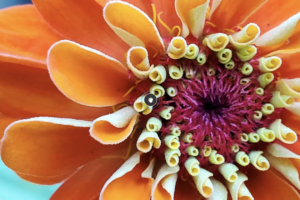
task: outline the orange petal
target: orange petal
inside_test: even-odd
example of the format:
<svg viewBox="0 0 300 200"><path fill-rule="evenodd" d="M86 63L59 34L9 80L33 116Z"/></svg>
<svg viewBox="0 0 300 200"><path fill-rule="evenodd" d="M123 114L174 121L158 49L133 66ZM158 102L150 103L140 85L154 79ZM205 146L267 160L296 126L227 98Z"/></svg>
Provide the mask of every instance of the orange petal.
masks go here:
<svg viewBox="0 0 300 200"><path fill-rule="evenodd" d="M75 173L58 188L52 196L50 200L64 200L68 199L79 200L87 199L89 200L96 196L99 196L101 190L105 183L112 174L120 167L124 160L119 158L109 159L99 158L86 164Z"/></svg>
<svg viewBox="0 0 300 200"><path fill-rule="evenodd" d="M128 106L119 110L112 114L107 115L97 118L99 119L94 120L92 127L90 129L90 133L92 137L98 141L103 144L116 144L121 142L128 138L129 136L132 132L133 128L137 121L138 117L139 114L134 110L134 108Z"/></svg>
<svg viewBox="0 0 300 200"><path fill-rule="evenodd" d="M156 14L162 13L160 16L161 20L168 25L169 28L171 29L176 26L180 27L181 26L181 22L177 14L176 14L174 1L158 0L152 0L153 3L156 9ZM156 25L162 37L171 37L173 36L156 18ZM177 32L173 34L175 35L179 32Z"/></svg>
<svg viewBox="0 0 300 200"><path fill-rule="evenodd" d="M300 8L300 4L299 0L293 0L285 1L285 2L281 0L271 0L273 1L268 1L265 3L249 17L246 21L242 26L246 25L249 23L253 22L259 25L262 34L276 27L286 20L290 17L299 12ZM278 17L278 14L280 14L280 17Z"/></svg>
<svg viewBox="0 0 300 200"><path fill-rule="evenodd" d="M56 1L50 0L33 0L35 5L43 17L51 27L67 38L71 40L90 47L101 51L113 57L118 59L122 59L128 47L125 43L118 38L105 22L103 16L102 6L93 0L77 0L75 4L73 0Z"/></svg>
<svg viewBox="0 0 300 200"><path fill-rule="evenodd" d="M103 200L110 200L108 199L115 200L119 199L126 200L150 200L151 188L154 181L152 177L152 173L154 165L154 159L149 163L149 156L147 155L142 156L140 152L137 152L122 165L107 181L104 186L100 194L100 199Z"/></svg>
<svg viewBox="0 0 300 200"><path fill-rule="evenodd" d="M155 25L153 22L146 14L136 7L130 4L124 2L118 1L112 1L107 3L104 9L104 18L108 24L115 32L122 39L131 46L142 46L146 48L151 56L155 55L157 53L164 54L164 47L163 42Z"/></svg>
<svg viewBox="0 0 300 200"><path fill-rule="evenodd" d="M300 197L297 191L287 182L270 170L262 172L257 170L252 170L248 175L249 179L246 183L247 186L253 196L255 200L279 200L288 199L299 200L300 198Z"/></svg>
<svg viewBox="0 0 300 200"><path fill-rule="evenodd" d="M179 177L177 182L176 184L174 200L189 200L193 199L197 200L201 200L202 198L201 194L200 194L195 185L193 181L194 180L190 180L184 181Z"/></svg>
<svg viewBox="0 0 300 200"><path fill-rule="evenodd" d="M62 38L50 28L41 16L40 16L34 5L25 5L23 6L19 6L7 8L0 11L0 60L5 61L16 63L20 63L27 62L32 64L31 66L41 67L46 61L47 52L51 45L57 41L61 40Z"/></svg>
<svg viewBox="0 0 300 200"><path fill-rule="evenodd" d="M266 0L247 1L243 0L235 0L234 2L231 0L222 0L221 2L215 10L212 15L210 21L211 21L220 29L229 28L233 28L241 24L242 23L253 13L261 6L266 2L268 1Z"/></svg>
<svg viewBox="0 0 300 200"><path fill-rule="evenodd" d="M45 185L52 185L61 182L61 181L66 179L71 175L77 171L72 171L65 174L54 176L46 176L48 177L42 176L43 177L39 176L29 175L27 174L17 173L18 176L23 179L30 182Z"/></svg>
<svg viewBox="0 0 300 200"><path fill-rule="evenodd" d="M13 122L18 120L18 118L16 118L10 117L0 113L0 139L2 138L4 134L4 130L5 130L7 126Z"/></svg>
<svg viewBox="0 0 300 200"><path fill-rule="evenodd" d="M276 54L276 56L280 57L282 60L282 66L277 70L282 78L299 78L300 76L300 66L298 61L300 54L300 52L295 52L297 53L286 53Z"/></svg>
<svg viewBox="0 0 300 200"><path fill-rule="evenodd" d="M182 36L186 38L189 34L190 31L194 37L198 38L202 36L203 30L205 23L206 13L207 7L208 9L209 0L188 0L190 1L182 0L175 0L175 5L176 11L182 23Z"/></svg>
<svg viewBox="0 0 300 200"><path fill-rule="evenodd" d="M38 176L44 184L43 178L61 177L61 180L55 180L58 182L62 181L65 177L64 175L72 173L79 167L101 156L119 151L121 149L127 148L128 143L125 142L120 145L114 145L104 146L89 136L88 130L92 123L87 121L59 118L38 117L19 121L12 123L6 130L1 142L1 157L4 163L18 174ZM40 179L30 179L32 181L38 181Z"/></svg>
<svg viewBox="0 0 300 200"><path fill-rule="evenodd" d="M22 64L13 64L0 61L0 112L7 115L15 117L24 118L39 116L49 116L66 118L85 119L95 119L95 118L113 111L111 108L96 108L84 106L76 103L64 96L55 86L51 80L47 71L47 70L32 67Z"/></svg>
<svg viewBox="0 0 300 200"><path fill-rule="evenodd" d="M133 81L128 79L128 70L118 61L100 52L84 46L75 43L70 41L60 41L52 46L49 51L48 60L48 67L52 80L62 93L63 93L68 97L78 103L91 106L99 106L97 107L114 105L122 102L126 100L123 96L129 89L133 85Z"/></svg>

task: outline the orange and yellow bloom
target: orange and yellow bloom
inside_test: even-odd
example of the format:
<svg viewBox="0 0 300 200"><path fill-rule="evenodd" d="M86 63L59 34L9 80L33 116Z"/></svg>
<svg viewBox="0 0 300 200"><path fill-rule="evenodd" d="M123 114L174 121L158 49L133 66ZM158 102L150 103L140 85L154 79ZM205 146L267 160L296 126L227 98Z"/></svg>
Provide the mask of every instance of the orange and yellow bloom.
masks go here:
<svg viewBox="0 0 300 200"><path fill-rule="evenodd" d="M299 169L300 151L298 139L300 114L300 73L297 60L300 50L300 3L294 0L285 3L275 0L237 1L225 0L136 0L116 1L96 0L74 1L32 0L36 4L9 8L0 12L0 38L0 100L1 160L23 179L40 184L52 184L65 181L50 199L148 200L229 199L300 199L299 191L300 186ZM150 93L156 96L159 104L152 106L145 105L145 95Z"/></svg>

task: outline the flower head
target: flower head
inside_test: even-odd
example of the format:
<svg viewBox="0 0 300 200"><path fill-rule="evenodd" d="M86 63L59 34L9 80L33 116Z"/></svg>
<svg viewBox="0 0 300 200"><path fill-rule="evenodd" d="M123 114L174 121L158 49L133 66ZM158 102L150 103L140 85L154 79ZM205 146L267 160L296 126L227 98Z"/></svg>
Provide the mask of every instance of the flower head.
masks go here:
<svg viewBox="0 0 300 200"><path fill-rule="evenodd" d="M20 177L33 182L45 184L57 183L68 178L51 198L89 199L98 198L103 200L116 199L196 199L200 198L217 199L227 199L228 192L232 199L266 199L270 197L284 199L300 199L293 186L300 189L298 170L299 153L297 133L300 129L295 123L300 117L300 89L299 72L295 64L299 49L298 40L299 14L294 13L279 19L272 13L262 18L267 8L279 6L278 2L261 0L253 2L223 0L210 2L205 0L145 1L79 1L75 3L70 0L60 2L34 0L36 7L45 20L38 18L31 28L47 34L48 40L42 41L38 51L34 48L26 53L26 47L7 40L5 44L9 47L0 52L1 62L10 64L20 75L25 74L25 78L14 84L10 78L4 79L4 83L27 95L25 88L31 83L40 84L33 89L29 87L30 95L7 104L9 98L3 96L3 104L9 105L1 111L5 120L1 127L7 126L1 145L1 156L6 165L15 171ZM2 11L3 15L13 15L19 10L39 18L34 6L25 6ZM26 101L33 99L37 95L39 105L26 107ZM3 67L4 73L13 76L11 69ZM75 195L69 192L81 187L79 194ZM44 21L59 33L52 31ZM26 72L21 65L29 66ZM43 109L47 103L51 109ZM46 89L44 98L40 93ZM11 46L21 49L16 52ZM269 193L274 188L278 191ZM49 47L46 60L46 51Z"/></svg>

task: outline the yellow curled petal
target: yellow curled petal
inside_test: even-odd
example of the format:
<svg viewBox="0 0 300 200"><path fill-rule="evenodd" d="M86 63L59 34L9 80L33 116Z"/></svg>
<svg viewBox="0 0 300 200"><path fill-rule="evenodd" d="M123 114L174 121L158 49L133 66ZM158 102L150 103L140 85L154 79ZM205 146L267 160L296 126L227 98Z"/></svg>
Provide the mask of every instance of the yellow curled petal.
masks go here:
<svg viewBox="0 0 300 200"><path fill-rule="evenodd" d="M261 87L264 88L274 80L274 75L271 73L263 73L265 74L261 74L258 78L258 82L259 81Z"/></svg>
<svg viewBox="0 0 300 200"><path fill-rule="evenodd" d="M297 140L297 134L291 129L281 123L281 119L277 119L270 125L270 129L273 131L274 131L276 138L283 142L287 144L292 144L296 142Z"/></svg>
<svg viewBox="0 0 300 200"><path fill-rule="evenodd" d="M166 136L164 140L167 147L169 147L169 148L174 150L179 148L180 144L179 139L177 136L171 135L167 135L169 136Z"/></svg>
<svg viewBox="0 0 300 200"><path fill-rule="evenodd" d="M250 164L250 159L248 155L243 151L241 151L237 153L235 157L235 161L242 166L246 166Z"/></svg>
<svg viewBox="0 0 300 200"><path fill-rule="evenodd" d="M188 59L196 59L199 53L199 47L197 45L193 44L189 44L188 46L187 44L187 49L186 53L184 57Z"/></svg>
<svg viewBox="0 0 300 200"><path fill-rule="evenodd" d="M148 107L144 102L144 96L140 96L140 97L136 99L133 105L134 109L138 112L142 112L146 110Z"/></svg>
<svg viewBox="0 0 300 200"><path fill-rule="evenodd" d="M253 67L248 63L247 62L245 63L244 64L241 68L240 70L242 74L246 75L246 76L250 75L253 71Z"/></svg>
<svg viewBox="0 0 300 200"><path fill-rule="evenodd" d="M205 157L209 157L211 155L212 149L210 146L205 146L203 150L202 151L203 156Z"/></svg>
<svg viewBox="0 0 300 200"><path fill-rule="evenodd" d="M216 70L214 68L210 67L208 69L207 75L210 76L214 76L216 74Z"/></svg>
<svg viewBox="0 0 300 200"><path fill-rule="evenodd" d="M139 137L136 145L138 150L144 153L147 153L151 151L152 147L156 148L157 150L160 147L161 143L161 141L157 133L155 132L149 132L148 130L144 129Z"/></svg>
<svg viewBox="0 0 300 200"><path fill-rule="evenodd" d="M196 59L199 64L200 65L204 65L206 63L207 59L206 54L202 53L200 53L197 57Z"/></svg>
<svg viewBox="0 0 300 200"><path fill-rule="evenodd" d="M251 143L255 143L259 142L260 138L258 134L253 132L252 132L248 134L249 142Z"/></svg>
<svg viewBox="0 0 300 200"><path fill-rule="evenodd" d="M256 54L257 52L257 48L255 46L251 45L246 47L245 47L241 49L240 49L236 52L238 57L241 61L248 61L253 58Z"/></svg>
<svg viewBox="0 0 300 200"><path fill-rule="evenodd" d="M265 93L264 92L263 88L259 87L255 89L255 93L260 96L261 96Z"/></svg>
<svg viewBox="0 0 300 200"><path fill-rule="evenodd" d="M170 58L175 59L179 59L185 56L187 52L187 44L184 38L179 36L175 37L174 37L169 44L168 48L167 49L167 53Z"/></svg>
<svg viewBox="0 0 300 200"><path fill-rule="evenodd" d="M234 144L231 148L232 152L236 153L239 152L239 145L238 144Z"/></svg>
<svg viewBox="0 0 300 200"><path fill-rule="evenodd" d="M147 107L142 113L143 115L147 115L151 113L153 109L152 107L148 106Z"/></svg>
<svg viewBox="0 0 300 200"><path fill-rule="evenodd" d="M222 50L217 52L217 56L220 63L224 64L229 62L231 60L232 56L232 51L229 49L224 49Z"/></svg>
<svg viewBox="0 0 300 200"><path fill-rule="evenodd" d="M265 171L269 169L270 167L270 165L267 159L263 156L262 155L263 152L261 151L251 151L249 154L250 162L255 168L261 171Z"/></svg>
<svg viewBox="0 0 300 200"><path fill-rule="evenodd" d="M174 107L170 106L165 106L163 111L159 112L159 115L163 118L167 120L170 120L172 115L171 114L172 111L173 113Z"/></svg>
<svg viewBox="0 0 300 200"><path fill-rule="evenodd" d="M253 117L254 120L261 120L261 119L263 115L261 111L255 111Z"/></svg>
<svg viewBox="0 0 300 200"><path fill-rule="evenodd" d="M168 166L173 167L177 166L179 162L179 158L181 155L181 153L179 149L167 149L165 152L165 156L166 164L167 162Z"/></svg>
<svg viewBox="0 0 300 200"><path fill-rule="evenodd" d="M220 51L224 49L225 49L229 42L229 39L227 35L222 33L215 33L217 34L213 34L206 36L202 43L203 43L203 45L207 46L212 50L216 52Z"/></svg>
<svg viewBox="0 0 300 200"><path fill-rule="evenodd" d="M300 116L300 102L294 102L294 104L288 107L285 108L296 115Z"/></svg>
<svg viewBox="0 0 300 200"><path fill-rule="evenodd" d="M209 158L209 162L216 165L219 165L225 162L225 161L224 157L220 154L219 153L218 155L216 150L212 150L210 155Z"/></svg>
<svg viewBox="0 0 300 200"><path fill-rule="evenodd" d="M261 113L262 111L263 115L269 115L273 113L275 109L273 105L274 104L267 103L263 105L262 108Z"/></svg>
<svg viewBox="0 0 300 200"><path fill-rule="evenodd" d="M179 127L177 126L173 127L171 127L170 130L171 130L171 134L175 136L180 136L181 135L181 131Z"/></svg>
<svg viewBox="0 0 300 200"><path fill-rule="evenodd" d="M190 143L193 142L192 136L194 135L191 133L187 133L189 134L184 134L181 138L182 141L186 143Z"/></svg>
<svg viewBox="0 0 300 200"><path fill-rule="evenodd" d="M177 92L174 87L171 87L167 88L167 94L171 97L175 97L177 93Z"/></svg>
<svg viewBox="0 0 300 200"><path fill-rule="evenodd" d="M271 72L276 70L281 66L282 62L282 61L279 57L275 56L270 56L272 57L266 57L268 58L263 57L259 59L259 70L264 73L267 72Z"/></svg>
<svg viewBox="0 0 300 200"><path fill-rule="evenodd" d="M241 85L245 85L249 83L251 80L248 78L242 78L241 80L240 78L240 83Z"/></svg>
<svg viewBox="0 0 300 200"><path fill-rule="evenodd" d="M190 146L186 148L186 150L188 154L188 155L192 156L196 156L195 157L199 155L199 151L198 150L195 146L191 145Z"/></svg>
<svg viewBox="0 0 300 200"><path fill-rule="evenodd" d="M229 70L233 69L235 65L234 61L232 60L228 61L230 62L225 63L225 68Z"/></svg>
<svg viewBox="0 0 300 200"><path fill-rule="evenodd" d="M244 182L248 179L246 175L240 172L237 172L238 176L238 179L234 182L232 183L227 181L227 187L231 195L232 199L233 200L243 200L241 199L248 200L254 200L254 199L251 194L246 187L247 190L246 192L245 189L246 186L245 186Z"/></svg>
<svg viewBox="0 0 300 200"><path fill-rule="evenodd" d="M165 67L161 65L158 65L154 67L150 72L149 77L152 81L158 83L156 84L160 84L163 83L166 79L166 71Z"/></svg>
<svg viewBox="0 0 300 200"><path fill-rule="evenodd" d="M200 172L200 166L199 168L200 162L194 157L190 157L185 161L185 165L184 163L186 169L191 176L197 176Z"/></svg>
<svg viewBox="0 0 300 200"><path fill-rule="evenodd" d="M135 76L140 79L147 79L149 76L150 72L153 68L153 64L150 68L149 58L148 60L148 54L147 50L143 47L133 47L128 51L126 60L128 68L132 71Z"/></svg>
<svg viewBox="0 0 300 200"><path fill-rule="evenodd" d="M281 79L276 82L276 90L277 90L281 92L281 94L290 96L296 98L300 98L300 78L296 78L294 79Z"/></svg>
<svg viewBox="0 0 300 200"><path fill-rule="evenodd" d="M153 85L152 85L149 91L151 91L149 92L153 94L158 98L159 98L165 95L165 89L160 85L155 84Z"/></svg>
<svg viewBox="0 0 300 200"><path fill-rule="evenodd" d="M257 38L259 37L260 33L260 29L258 25L253 23L249 23L251 24L246 25L243 29L238 32L234 34L229 36L230 42L236 49L240 49L250 45L254 43Z"/></svg>
<svg viewBox="0 0 300 200"><path fill-rule="evenodd" d="M213 184L212 183L210 179L210 177L213 177L213 174L210 172L202 168L200 168L199 173L198 175L194 176L193 175L193 179L196 185L197 189L201 195L205 198L209 198L212 194L214 190Z"/></svg>
<svg viewBox="0 0 300 200"><path fill-rule="evenodd" d="M221 165L220 165L218 169L219 171L227 181L231 182L235 182L236 181L238 177L237 172L239 169L234 164L230 163L225 163Z"/></svg>
<svg viewBox="0 0 300 200"><path fill-rule="evenodd" d="M262 140L264 142L273 142L275 139L276 138L275 135L274 131L273 131L269 129L263 128L261 128L257 130L257 134L259 135L261 141Z"/></svg>
<svg viewBox="0 0 300 200"><path fill-rule="evenodd" d="M150 132L157 132L161 129L162 125L162 123L160 119L154 117L150 117L152 118L148 119L146 126L147 130Z"/></svg>
<svg viewBox="0 0 300 200"><path fill-rule="evenodd" d="M168 68L169 76L173 79L177 80L182 78L183 74L183 72L182 67L178 67L174 65L169 65Z"/></svg>
<svg viewBox="0 0 300 200"><path fill-rule="evenodd" d="M293 105L294 101L295 101L294 98L291 97L287 95L282 95L281 92L277 91L273 91L275 92L272 92L272 96L273 95L270 101L271 105L272 103L275 108L281 108L288 107L292 105Z"/></svg>
<svg viewBox="0 0 300 200"><path fill-rule="evenodd" d="M193 78L194 74L194 70L191 68L186 67L185 70L185 74L186 78L191 79Z"/></svg>
<svg viewBox="0 0 300 200"><path fill-rule="evenodd" d="M211 180L213 187L213 191L212 195L208 198L206 199L211 200L227 200L228 192L227 193L227 188L219 181L218 181L212 177L210 180Z"/></svg>
<svg viewBox="0 0 300 200"><path fill-rule="evenodd" d="M248 142L249 139L248 134L244 133L242 133L241 135L240 133L240 138L242 142Z"/></svg>

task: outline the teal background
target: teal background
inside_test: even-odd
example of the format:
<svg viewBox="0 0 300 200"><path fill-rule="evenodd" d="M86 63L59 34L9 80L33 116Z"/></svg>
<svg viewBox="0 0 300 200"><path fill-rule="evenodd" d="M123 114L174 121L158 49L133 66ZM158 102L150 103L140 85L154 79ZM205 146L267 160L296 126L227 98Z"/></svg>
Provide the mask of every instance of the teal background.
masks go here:
<svg viewBox="0 0 300 200"><path fill-rule="evenodd" d="M1 159L0 162L0 200L48 200L56 189L58 188L60 184L49 186L44 186L27 182L18 177L14 172L5 166ZM19 4L27 4L31 2L30 0L0 0L0 9L3 8Z"/></svg>

